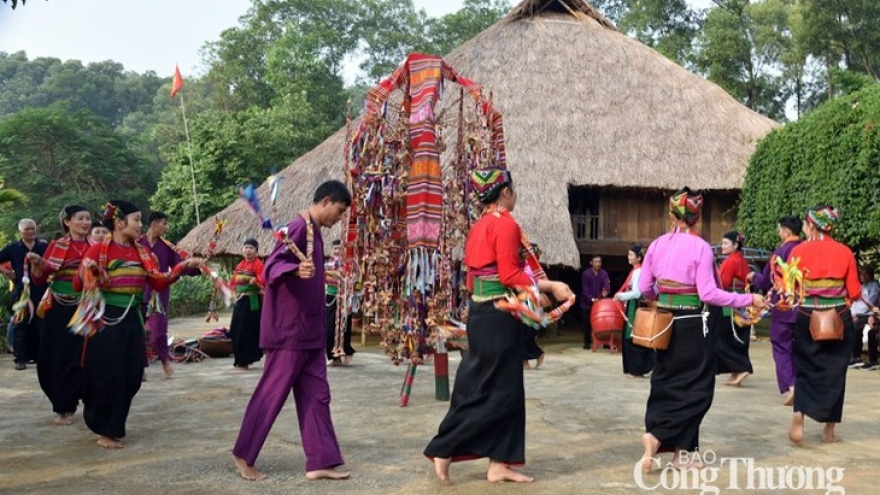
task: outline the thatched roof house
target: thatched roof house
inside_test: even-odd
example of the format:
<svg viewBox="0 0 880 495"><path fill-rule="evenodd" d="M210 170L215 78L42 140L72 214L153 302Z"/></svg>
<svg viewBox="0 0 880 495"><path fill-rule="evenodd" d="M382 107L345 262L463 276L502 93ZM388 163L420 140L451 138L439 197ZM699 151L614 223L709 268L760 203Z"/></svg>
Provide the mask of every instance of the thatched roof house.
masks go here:
<svg viewBox="0 0 880 495"><path fill-rule="evenodd" d="M580 252L569 211L569 186L589 186L603 190L613 190L626 197L629 191L642 191L636 197L650 197L658 216L662 231L662 193L684 185L705 190L735 191L741 187L756 141L776 127L775 123L743 106L718 86L684 69L652 49L618 32L594 7L582 0L525 0L506 17L444 57L453 68L494 91L494 103L504 116L508 165L520 187L516 216L534 242L540 244L544 263L580 267ZM341 178L345 132L341 130L281 172L285 176L279 208L287 219L308 205L316 185L329 178ZM238 253L243 239L258 234L257 223L239 200L223 212L230 220L221 242L217 252ZM206 245L214 226L210 220L195 228L180 243L193 252ZM261 255L271 248L269 234L261 233ZM634 236L615 229L621 242ZM642 222L636 214L628 221Z"/></svg>

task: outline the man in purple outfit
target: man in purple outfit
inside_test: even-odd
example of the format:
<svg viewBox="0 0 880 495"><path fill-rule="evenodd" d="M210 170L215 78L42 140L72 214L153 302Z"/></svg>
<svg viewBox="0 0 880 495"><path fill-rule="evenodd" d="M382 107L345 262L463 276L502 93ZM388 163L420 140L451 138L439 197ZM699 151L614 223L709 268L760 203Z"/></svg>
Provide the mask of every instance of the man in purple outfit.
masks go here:
<svg viewBox="0 0 880 495"><path fill-rule="evenodd" d="M151 345L163 367L166 378L171 378L174 372L169 358L167 338L168 326L167 310L170 300L170 287L156 293L158 306L152 304L154 291L147 283L144 288L143 299L144 309L146 316L146 326L149 331ZM148 231L140 238L139 242L150 249L157 258L159 271L165 273L181 262L182 258L175 246L163 238L168 229L169 222L166 213L156 211L151 213L148 219ZM183 273L191 276L200 274L199 269L192 269Z"/></svg>
<svg viewBox="0 0 880 495"><path fill-rule="evenodd" d="M607 297L610 292L610 281L608 273L602 267L602 260L600 256L593 256L591 260L591 266L582 273L581 280L582 284L581 293L581 301L580 306L582 314L584 333L584 349L590 349L592 341L590 314L594 302L600 298Z"/></svg>
<svg viewBox="0 0 880 495"><path fill-rule="evenodd" d="M265 263L264 276L266 284L260 331L260 347L266 352L263 372L245 412L238 438L233 449L234 461L242 478L258 482L266 477L254 464L273 424L292 390L295 400L302 444L306 457L306 478L311 479L341 479L349 477L350 473L334 469L344 463L334 430L330 413L330 394L325 361L326 329L322 227L333 227L351 204L351 196L345 185L338 181L329 181L320 185L314 195L311 207L287 226L287 235L293 246L279 241Z"/></svg>
<svg viewBox="0 0 880 495"><path fill-rule="evenodd" d="M777 381L780 392L786 394L783 405L792 405L794 398L795 370L793 359L793 331L797 315L797 310L783 311L773 308L771 312L770 338L772 347L772 354L775 362ZM787 260L793 248L801 242L800 237L803 222L798 218L793 216L786 216L778 221L777 232L782 242L780 246L772 252L769 262L765 265L761 273L753 272L748 276L752 277L752 285L763 292L769 291L773 284L771 269L776 257ZM780 299L774 293L770 302L774 304Z"/></svg>

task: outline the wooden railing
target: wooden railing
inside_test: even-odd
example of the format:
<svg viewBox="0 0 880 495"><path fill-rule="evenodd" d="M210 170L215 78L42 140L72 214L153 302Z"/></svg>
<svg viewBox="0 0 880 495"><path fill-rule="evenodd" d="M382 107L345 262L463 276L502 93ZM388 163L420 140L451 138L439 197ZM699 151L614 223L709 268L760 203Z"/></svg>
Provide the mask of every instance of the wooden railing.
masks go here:
<svg viewBox="0 0 880 495"><path fill-rule="evenodd" d="M572 214L570 216L574 234L576 241L596 240L600 238L599 231L599 215L589 215L591 214L578 215Z"/></svg>

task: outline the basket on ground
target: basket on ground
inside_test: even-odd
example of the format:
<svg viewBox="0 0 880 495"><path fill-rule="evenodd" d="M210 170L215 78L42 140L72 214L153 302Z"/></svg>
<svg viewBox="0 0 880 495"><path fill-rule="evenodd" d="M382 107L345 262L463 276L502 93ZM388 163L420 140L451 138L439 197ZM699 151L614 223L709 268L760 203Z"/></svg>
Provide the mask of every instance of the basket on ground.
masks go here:
<svg viewBox="0 0 880 495"><path fill-rule="evenodd" d="M232 340L227 338L203 337L198 340L200 350L211 357L227 357L233 353L233 349Z"/></svg>

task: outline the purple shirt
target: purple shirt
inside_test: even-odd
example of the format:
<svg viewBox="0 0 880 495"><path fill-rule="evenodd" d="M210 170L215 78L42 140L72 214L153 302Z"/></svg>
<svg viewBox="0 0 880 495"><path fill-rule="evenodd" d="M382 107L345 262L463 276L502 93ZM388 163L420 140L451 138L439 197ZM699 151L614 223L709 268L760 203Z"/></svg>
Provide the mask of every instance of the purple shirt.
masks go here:
<svg viewBox="0 0 880 495"><path fill-rule="evenodd" d="M323 349L326 345L326 314L324 284L325 274L323 259L323 242L320 228L312 221L314 232L314 240L312 258L315 268L315 275L308 279L302 279L292 274L300 265L300 259L281 242L277 242L274 249L265 262L264 277L266 285L261 316L260 337L260 347L265 350L279 349L296 350L306 350ZM304 218L298 217L287 226L289 237L303 253L306 253L306 224Z"/></svg>
<svg viewBox="0 0 880 495"><path fill-rule="evenodd" d="M760 273L755 273L752 283L753 286L764 292L769 291L773 284L773 279L770 271L775 257L779 257L784 260L788 260L791 252L801 241L789 241L784 243L773 251L768 262ZM777 322L786 323L795 323L797 316L797 310L783 311L779 310L774 307L771 311L771 318ZM775 293L771 295L770 302L775 303L780 299Z"/></svg>
<svg viewBox="0 0 880 495"><path fill-rule="evenodd" d="M751 294L737 294L720 289L715 272L714 256L710 245L699 236L686 233L667 233L653 241L646 252L638 285L643 296L647 299L656 299L657 293L655 286L656 280L668 280L689 286L695 286L701 301L714 306L745 307L752 304L753 298Z"/></svg>
<svg viewBox="0 0 880 495"><path fill-rule="evenodd" d="M591 267L583 272L581 278L582 286L581 293L583 297L581 305L586 308L592 305L592 300L602 298L603 296L602 292L605 291L605 296L610 295L610 281L608 273L604 269L600 269L597 274Z"/></svg>
<svg viewBox="0 0 880 495"><path fill-rule="evenodd" d="M154 245L150 245L147 235L143 235L138 242L151 250L158 260L158 270L162 273L166 273L172 268L182 261L181 256L170 247L162 239L157 239ZM159 298L163 308L167 311L170 298L170 287L159 292ZM153 291L149 284L145 284L142 301L144 305L149 304ZM191 271L186 271L185 275L192 275Z"/></svg>

